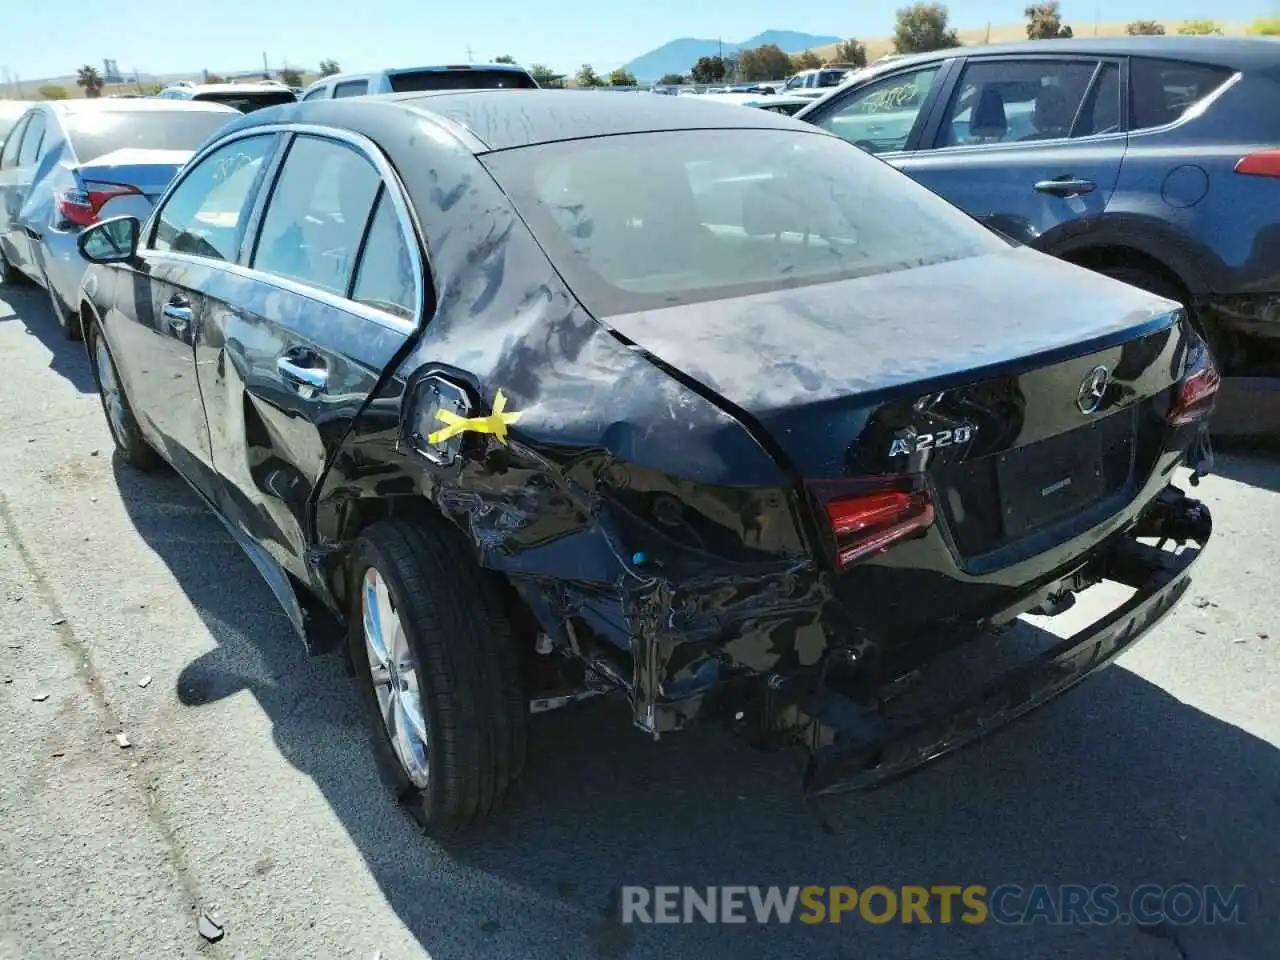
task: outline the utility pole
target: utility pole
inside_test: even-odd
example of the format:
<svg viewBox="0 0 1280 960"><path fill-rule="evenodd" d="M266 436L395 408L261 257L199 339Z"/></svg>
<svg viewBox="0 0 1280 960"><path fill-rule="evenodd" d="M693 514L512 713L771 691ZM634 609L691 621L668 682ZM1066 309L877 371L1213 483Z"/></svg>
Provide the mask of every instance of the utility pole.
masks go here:
<svg viewBox="0 0 1280 960"><path fill-rule="evenodd" d="M264 79L271 79L268 63L267 53L263 51L263 73Z"/></svg>
<svg viewBox="0 0 1280 960"><path fill-rule="evenodd" d="M473 62L472 55L472 48L470 44L466 45L466 55L468 64L471 64Z"/></svg>
<svg viewBox="0 0 1280 960"><path fill-rule="evenodd" d="M140 78L139 72L135 65L133 68L133 72L138 92L140 94L144 93Z"/></svg>

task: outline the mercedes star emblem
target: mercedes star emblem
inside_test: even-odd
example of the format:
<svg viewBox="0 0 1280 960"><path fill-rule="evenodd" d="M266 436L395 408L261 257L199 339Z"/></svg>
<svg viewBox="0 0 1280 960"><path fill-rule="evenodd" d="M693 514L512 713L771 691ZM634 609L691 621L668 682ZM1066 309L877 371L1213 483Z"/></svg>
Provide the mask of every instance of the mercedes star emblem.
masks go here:
<svg viewBox="0 0 1280 960"><path fill-rule="evenodd" d="M1111 380L1108 368L1102 364L1092 369L1082 381L1077 392L1076 403L1079 410L1086 415L1094 413L1100 406L1104 398Z"/></svg>

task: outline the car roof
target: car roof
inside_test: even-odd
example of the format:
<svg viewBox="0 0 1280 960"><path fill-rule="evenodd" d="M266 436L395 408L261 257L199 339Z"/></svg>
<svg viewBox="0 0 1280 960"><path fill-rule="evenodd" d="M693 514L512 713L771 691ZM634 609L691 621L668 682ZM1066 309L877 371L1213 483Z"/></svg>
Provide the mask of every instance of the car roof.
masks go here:
<svg viewBox="0 0 1280 960"><path fill-rule="evenodd" d="M344 72L319 78L311 83L307 89L329 83L336 83L382 76L394 76L407 73L465 71L477 70L494 71L503 71L527 74L527 69L518 65L502 63L478 63L476 64L436 64L407 67L387 68L378 70L355 72Z"/></svg>
<svg viewBox="0 0 1280 960"><path fill-rule="evenodd" d="M737 104L717 102L718 97L630 97L604 91L520 90L498 89L466 91L437 91L383 95L418 111L439 116L464 128L490 150L502 150L556 141L648 132L718 128L775 128L816 130L769 111L742 110Z"/></svg>
<svg viewBox="0 0 1280 960"><path fill-rule="evenodd" d="M153 98L131 99L132 98L105 99L85 99L53 101L46 104L62 115L89 114L104 112L171 112L175 111L198 112L227 112L237 114L241 112L227 105L206 101L197 101L181 99Z"/></svg>
<svg viewBox="0 0 1280 960"><path fill-rule="evenodd" d="M1113 56L1142 56L1204 62L1240 70L1261 67L1274 67L1280 60L1280 41L1267 37L1172 36L1085 37L1065 39L1025 41L1001 44L967 45L919 54L905 55L882 64L884 70L892 69L959 56L970 57L989 55L1061 54ZM874 69L879 62L868 65Z"/></svg>
<svg viewBox="0 0 1280 960"><path fill-rule="evenodd" d="M202 84L186 87L174 87L168 89L180 89L194 94L228 92L234 93L263 92L277 93L283 90L290 90L286 85L274 83L234 82L226 83Z"/></svg>

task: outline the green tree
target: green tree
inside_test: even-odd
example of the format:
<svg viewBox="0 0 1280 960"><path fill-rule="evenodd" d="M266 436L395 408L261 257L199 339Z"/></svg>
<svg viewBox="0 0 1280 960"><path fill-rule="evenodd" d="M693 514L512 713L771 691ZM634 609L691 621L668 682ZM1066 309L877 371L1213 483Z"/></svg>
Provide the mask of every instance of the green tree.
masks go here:
<svg viewBox="0 0 1280 960"><path fill-rule="evenodd" d="M340 73L341 69L339 64L336 60L328 59L320 60L319 67L319 72L321 77L326 77Z"/></svg>
<svg viewBox="0 0 1280 960"><path fill-rule="evenodd" d="M575 76L578 87L599 87L605 85L604 80L598 75L590 64L583 64Z"/></svg>
<svg viewBox="0 0 1280 960"><path fill-rule="evenodd" d="M299 69L291 67L286 67L281 70L280 77L282 82L291 87L299 87L303 85L303 74Z"/></svg>
<svg viewBox="0 0 1280 960"><path fill-rule="evenodd" d="M1130 36L1164 36L1166 33L1164 26L1157 21L1147 20L1137 20L1127 24L1126 28L1126 34Z"/></svg>
<svg viewBox="0 0 1280 960"><path fill-rule="evenodd" d="M205 78L205 82L211 84L221 84L226 82L226 80L223 76L215 74L207 74Z"/></svg>
<svg viewBox="0 0 1280 960"><path fill-rule="evenodd" d="M507 54L505 54L494 58L494 63L514 65L517 63L514 58Z"/></svg>
<svg viewBox="0 0 1280 960"><path fill-rule="evenodd" d="M839 63L847 63L859 68L867 66L867 55L865 46L854 38L850 38L837 45L834 60Z"/></svg>
<svg viewBox="0 0 1280 960"><path fill-rule="evenodd" d="M691 69L690 76L694 83L715 83L724 79L726 71L725 64L722 58L718 56L705 56L698 59Z"/></svg>
<svg viewBox="0 0 1280 960"><path fill-rule="evenodd" d="M1072 27L1062 25L1058 0L1046 0L1042 3L1027 6L1024 10L1024 15L1029 19L1026 28L1028 39L1033 40L1068 38L1073 36Z"/></svg>
<svg viewBox="0 0 1280 960"><path fill-rule="evenodd" d="M686 81L685 77L681 75L672 73L668 73L659 80L659 84L664 85L677 85L684 84Z"/></svg>
<svg viewBox="0 0 1280 960"><path fill-rule="evenodd" d="M767 44L753 49L740 51L739 58L738 78L744 81L760 81L781 79L791 73L791 58L775 44Z"/></svg>
<svg viewBox="0 0 1280 960"><path fill-rule="evenodd" d="M632 86L637 86L637 78L632 74L623 68L619 67L611 72L608 79L608 85L617 87Z"/></svg>
<svg viewBox="0 0 1280 960"><path fill-rule="evenodd" d="M1223 27L1218 21L1204 19L1186 20L1178 26L1176 32L1180 35L1223 35Z"/></svg>
<svg viewBox="0 0 1280 960"><path fill-rule="evenodd" d="M77 71L77 85L83 88L87 99L100 97L105 83L96 68L86 64Z"/></svg>
<svg viewBox="0 0 1280 960"><path fill-rule="evenodd" d="M821 59L811 50L807 50L796 56L792 57L792 66L794 71L796 71L820 68L823 64Z"/></svg>
<svg viewBox="0 0 1280 960"><path fill-rule="evenodd" d="M532 64L529 68L529 72L533 79L541 86L545 86L557 82L560 76L549 67L542 64Z"/></svg>
<svg viewBox="0 0 1280 960"><path fill-rule="evenodd" d="M957 31L948 27L948 12L945 5L921 2L897 10L894 40L895 51L901 54L926 52L960 46Z"/></svg>
<svg viewBox="0 0 1280 960"><path fill-rule="evenodd" d="M69 94L65 87L58 85L44 85L38 88L38 92L43 99L48 100L64 100L69 98Z"/></svg>
<svg viewBox="0 0 1280 960"><path fill-rule="evenodd" d="M1247 32L1251 35L1268 36L1280 36L1280 18L1264 18L1255 19L1250 25Z"/></svg>

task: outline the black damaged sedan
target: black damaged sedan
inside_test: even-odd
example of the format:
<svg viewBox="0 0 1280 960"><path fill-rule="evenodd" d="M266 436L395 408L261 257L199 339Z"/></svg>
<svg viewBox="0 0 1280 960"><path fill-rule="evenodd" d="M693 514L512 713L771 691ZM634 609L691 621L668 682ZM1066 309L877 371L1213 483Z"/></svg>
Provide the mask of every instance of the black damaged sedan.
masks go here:
<svg viewBox="0 0 1280 960"><path fill-rule="evenodd" d="M104 408L121 457L140 470L171 464L227 524L270 584L312 653L340 646L366 695L377 763L399 797L432 830L456 829L493 812L523 770L529 714L615 691L639 729L655 736L718 720L761 747L805 747L811 795L869 787L909 771L1059 694L1124 651L1179 600L1212 527L1207 510L1171 483L1178 466L1208 467L1205 427L1219 379L1208 353L1176 304L1011 243L853 145L790 118L695 100L544 91L479 91L318 101L254 112L225 126L177 176L146 224L120 217L85 231L80 247L90 262L80 310ZM1000 650L1002 629L1024 613L1055 614L1104 579L1130 587L1130 598L1085 628L963 682L954 664Z"/></svg>

